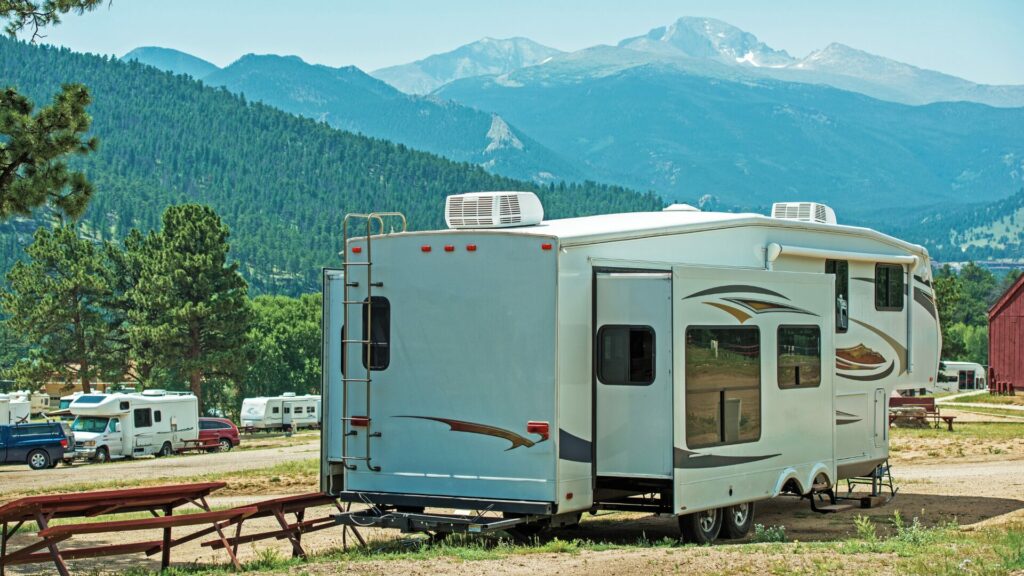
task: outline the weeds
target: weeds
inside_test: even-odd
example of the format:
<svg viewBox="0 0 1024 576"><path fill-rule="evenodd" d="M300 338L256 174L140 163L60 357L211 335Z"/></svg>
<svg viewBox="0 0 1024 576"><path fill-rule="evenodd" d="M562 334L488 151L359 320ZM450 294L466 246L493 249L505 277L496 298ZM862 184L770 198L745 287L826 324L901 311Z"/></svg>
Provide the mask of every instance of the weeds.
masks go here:
<svg viewBox="0 0 1024 576"><path fill-rule="evenodd" d="M757 543L773 543L786 541L785 531L785 527L781 525L766 527L762 524L755 524L754 529L754 534L752 538L752 542Z"/></svg>
<svg viewBox="0 0 1024 576"><path fill-rule="evenodd" d="M869 544L875 544L878 542L878 538L874 524L869 517L862 515L858 515L854 520L857 535L859 539Z"/></svg>

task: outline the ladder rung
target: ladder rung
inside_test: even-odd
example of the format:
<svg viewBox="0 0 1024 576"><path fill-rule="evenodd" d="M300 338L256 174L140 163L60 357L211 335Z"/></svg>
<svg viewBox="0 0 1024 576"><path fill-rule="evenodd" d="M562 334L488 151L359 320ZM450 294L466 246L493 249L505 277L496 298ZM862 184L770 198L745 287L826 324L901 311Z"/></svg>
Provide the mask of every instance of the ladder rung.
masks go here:
<svg viewBox="0 0 1024 576"><path fill-rule="evenodd" d="M343 300L341 303L344 305L364 305L368 303L363 300L353 300L349 301Z"/></svg>
<svg viewBox="0 0 1024 576"><path fill-rule="evenodd" d="M344 264L343 262L343 267L352 266L368 266L372 265L372 262L345 262Z"/></svg>
<svg viewBox="0 0 1024 576"><path fill-rule="evenodd" d="M356 382L369 383L371 382L371 379L357 379L343 378L342 381L344 383Z"/></svg>
<svg viewBox="0 0 1024 576"><path fill-rule="evenodd" d="M355 340L350 339L340 341L344 344L358 343L365 344L371 344L371 340Z"/></svg>
<svg viewBox="0 0 1024 576"><path fill-rule="evenodd" d="M344 461L346 460L367 461L370 459L367 457L356 457L344 456L340 459Z"/></svg>
<svg viewBox="0 0 1024 576"><path fill-rule="evenodd" d="M361 421L370 422L372 419L365 417L344 417L340 420L346 421L357 420Z"/></svg>

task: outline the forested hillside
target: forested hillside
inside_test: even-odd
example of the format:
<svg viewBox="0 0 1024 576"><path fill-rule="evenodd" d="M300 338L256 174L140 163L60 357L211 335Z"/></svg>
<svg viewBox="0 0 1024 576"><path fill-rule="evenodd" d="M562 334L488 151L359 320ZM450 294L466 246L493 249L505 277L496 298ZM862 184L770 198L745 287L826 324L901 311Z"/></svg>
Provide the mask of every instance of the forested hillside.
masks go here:
<svg viewBox="0 0 1024 576"><path fill-rule="evenodd" d="M542 197L548 217L660 208L661 200L655 196L592 183L541 186L491 175L482 169L382 141L348 133L259 104L247 103L244 98L145 65L49 47L33 46L0 38L0 78L3 84L15 86L41 105L66 81L86 83L93 95L93 133L100 138L100 150L80 162L97 189L84 218L98 238L120 238L132 227L153 229L167 204L195 201L212 206L230 227L232 251L255 292L294 294L318 290L320 266L339 263L341 221L346 211L399 210L409 215L411 228L442 227L444 196L469 190L532 189ZM5 271L30 238L34 222L12 221L0 227L0 266Z"/></svg>

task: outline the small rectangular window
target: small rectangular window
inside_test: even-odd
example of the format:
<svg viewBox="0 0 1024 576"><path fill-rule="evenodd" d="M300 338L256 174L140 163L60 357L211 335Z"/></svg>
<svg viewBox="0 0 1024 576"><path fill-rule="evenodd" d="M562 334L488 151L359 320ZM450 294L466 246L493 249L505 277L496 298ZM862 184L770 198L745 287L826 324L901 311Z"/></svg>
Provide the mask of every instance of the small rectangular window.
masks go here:
<svg viewBox="0 0 1024 576"><path fill-rule="evenodd" d="M362 340L370 342L362 346L362 362L364 367L373 370L385 370L390 362L390 304L388 298L373 296L372 302L364 301L363 307ZM368 322L372 323L372 329L368 329Z"/></svg>
<svg viewBox="0 0 1024 576"><path fill-rule="evenodd" d="M649 385L655 381L655 331L649 326L606 325L599 330L597 338L598 342L597 356L598 360L597 372L600 382L607 385Z"/></svg>
<svg viewBox="0 0 1024 576"><path fill-rule="evenodd" d="M816 326L780 326L778 330L777 357L777 381L780 389L818 387L821 381L820 329Z"/></svg>
<svg viewBox="0 0 1024 576"><path fill-rule="evenodd" d="M160 410L156 410L155 412L154 410L154 421L157 422L161 422L162 418L161 412Z"/></svg>
<svg viewBox="0 0 1024 576"><path fill-rule="evenodd" d="M875 308L880 311L902 311L904 303L904 268L898 264L881 264L876 264L875 273Z"/></svg>
<svg viewBox="0 0 1024 576"><path fill-rule="evenodd" d="M281 413L280 412L280 408L278 407L273 407L272 409L272 413L275 414Z"/></svg>
<svg viewBox="0 0 1024 576"><path fill-rule="evenodd" d="M286 406L285 408L284 406L284 413L286 414L290 414L291 412L291 408Z"/></svg>
<svg viewBox="0 0 1024 576"><path fill-rule="evenodd" d="M835 311L836 319L835 321L836 331L841 333L846 332L848 328L849 306L849 266L848 261L842 260L826 260L825 265L825 273L835 275Z"/></svg>
<svg viewBox="0 0 1024 576"><path fill-rule="evenodd" d="M691 327L686 330L685 365L686 442L688 447L697 448L757 441L761 435L761 414L760 335L758 328L708 327Z"/></svg>
<svg viewBox="0 0 1024 576"><path fill-rule="evenodd" d="M130 406L129 402L125 401L121 401L119 404L119 409L122 410L127 410L131 407Z"/></svg>
<svg viewBox="0 0 1024 576"><path fill-rule="evenodd" d="M297 414L302 414L303 412L303 407L299 406L297 406L294 411L296 415Z"/></svg>
<svg viewBox="0 0 1024 576"><path fill-rule="evenodd" d="M307 413L312 414L316 412L316 410L315 406L311 406L307 409Z"/></svg>
<svg viewBox="0 0 1024 576"><path fill-rule="evenodd" d="M150 408L134 409L134 426L138 428L152 427L152 412Z"/></svg>

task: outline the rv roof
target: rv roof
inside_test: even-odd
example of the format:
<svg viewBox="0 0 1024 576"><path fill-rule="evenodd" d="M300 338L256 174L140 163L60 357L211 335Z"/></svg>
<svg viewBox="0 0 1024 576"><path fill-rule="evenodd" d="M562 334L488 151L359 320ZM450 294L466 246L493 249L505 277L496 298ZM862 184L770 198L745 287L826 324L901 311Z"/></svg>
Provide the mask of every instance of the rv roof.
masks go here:
<svg viewBox="0 0 1024 576"><path fill-rule="evenodd" d="M900 240L868 228L780 219L759 214L688 211L661 211L657 212L644 212L622 213L552 220L545 221L537 225L514 228L492 229L468 229L460 232L533 235L558 238L561 245L567 246L662 235L744 226L765 226L815 230L833 233L870 237L911 252L926 255L926 251L923 247ZM413 232L415 233L449 233L453 230Z"/></svg>

